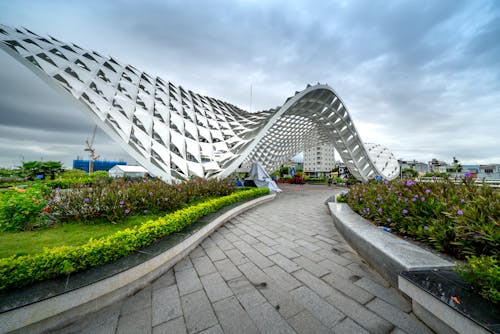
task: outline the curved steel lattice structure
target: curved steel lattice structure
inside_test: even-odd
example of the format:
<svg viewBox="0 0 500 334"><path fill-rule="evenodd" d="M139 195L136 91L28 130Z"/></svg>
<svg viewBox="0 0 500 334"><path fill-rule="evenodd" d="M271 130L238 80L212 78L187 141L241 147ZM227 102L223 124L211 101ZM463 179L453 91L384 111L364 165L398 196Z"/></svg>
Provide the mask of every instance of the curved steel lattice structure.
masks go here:
<svg viewBox="0 0 500 334"><path fill-rule="evenodd" d="M139 70L130 65L124 65L112 57L106 58L94 51L87 51L75 44L62 42L52 37L42 37L24 28L14 29L0 24L0 46L54 88L62 92L94 118L98 125L134 158L153 174L169 181L173 179L185 179L193 175L201 177L228 176L243 164L257 160L268 170L275 170L293 156L306 148L324 143L332 143L351 172L357 178L364 181L379 175L392 180L398 175L399 167L396 158L383 146L371 144L363 144L344 104L332 88L327 85L309 86L304 90L287 99L283 106L262 112L249 113L229 103L197 94Z"/></svg>

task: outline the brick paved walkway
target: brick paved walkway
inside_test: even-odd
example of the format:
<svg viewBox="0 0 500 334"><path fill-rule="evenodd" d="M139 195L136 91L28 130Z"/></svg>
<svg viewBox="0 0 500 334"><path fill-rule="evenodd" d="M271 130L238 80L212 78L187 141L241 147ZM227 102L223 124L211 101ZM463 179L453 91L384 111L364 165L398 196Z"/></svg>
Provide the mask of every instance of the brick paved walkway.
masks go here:
<svg viewBox="0 0 500 334"><path fill-rule="evenodd" d="M273 201L250 210L228 222L168 272L133 296L104 309L54 333L266 333L432 333L411 312L411 304L369 267L363 261L347 244L336 230L324 202L334 191L326 186L310 186L280 185L286 190Z"/></svg>

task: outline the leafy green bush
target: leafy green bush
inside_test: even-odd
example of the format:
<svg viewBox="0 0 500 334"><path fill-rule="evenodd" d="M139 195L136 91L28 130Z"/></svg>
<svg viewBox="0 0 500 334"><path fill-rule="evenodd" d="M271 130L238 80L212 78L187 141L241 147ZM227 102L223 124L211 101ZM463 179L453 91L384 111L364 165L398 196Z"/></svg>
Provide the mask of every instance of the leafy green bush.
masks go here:
<svg viewBox="0 0 500 334"><path fill-rule="evenodd" d="M42 210L47 203L43 197L43 190L39 187L32 187L25 189L16 188L14 187L4 192L0 193L0 231L17 231L30 229L35 226L41 223Z"/></svg>
<svg viewBox="0 0 500 334"><path fill-rule="evenodd" d="M479 257L473 256L467 258L467 263L458 267L456 270L476 291L485 298L488 299L494 303L500 303L500 262L495 257L481 256Z"/></svg>
<svg viewBox="0 0 500 334"><path fill-rule="evenodd" d="M270 193L268 188L254 188L250 190L236 192L230 195L214 199L210 199L192 206L182 209L155 220L150 220L134 228L128 228L120 231L110 236L98 239L92 239L87 243L81 246L66 246L47 249L37 255L15 256L0 259L0 290L21 287L39 281L73 273L117 259L150 244L156 240L174 232L179 231L208 213L214 212L225 206L247 199L264 195Z"/></svg>
<svg viewBox="0 0 500 334"><path fill-rule="evenodd" d="M394 231L400 234L410 236L429 244L438 250L447 253L460 259L464 259L468 255L489 255L498 256L500 252L500 202L499 198L488 185L475 185L472 179L466 177L460 185L450 181L425 183L409 179L381 183L371 182L365 185L358 185L351 187L348 197L348 202L352 209L364 217L380 225L388 226Z"/></svg>
<svg viewBox="0 0 500 334"><path fill-rule="evenodd" d="M90 187L82 186L70 191L56 189L51 193L51 197L48 201L48 215L52 220L60 222L76 220L82 222L92 223L97 219L103 219L109 222L115 222L128 215L148 213L166 213L180 208L190 203L211 197L227 195L235 190L235 185L228 179L223 180L211 179L195 179L173 184L168 184L159 179L144 179L130 180L119 178L101 180L92 183Z"/></svg>
<svg viewBox="0 0 500 334"><path fill-rule="evenodd" d="M378 225L388 226L396 233L412 237L430 245L438 250L449 254L459 259L468 259L468 263L457 270L484 296L487 296L490 300L499 302L499 287L500 267L498 263L500 256L500 197L487 184L475 185L473 179L465 177L459 185L447 179L437 182L425 183L410 179L367 183L369 184L352 186L346 200L354 211Z"/></svg>
<svg viewBox="0 0 500 334"><path fill-rule="evenodd" d="M306 182L311 183L326 183L327 181L327 179L322 177L307 177L305 180Z"/></svg>

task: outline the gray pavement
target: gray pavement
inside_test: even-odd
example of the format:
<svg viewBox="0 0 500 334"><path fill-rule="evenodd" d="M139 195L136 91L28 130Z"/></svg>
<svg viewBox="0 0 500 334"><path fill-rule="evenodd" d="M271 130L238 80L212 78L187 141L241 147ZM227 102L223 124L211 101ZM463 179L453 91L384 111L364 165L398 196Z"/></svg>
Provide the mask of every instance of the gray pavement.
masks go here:
<svg viewBox="0 0 500 334"><path fill-rule="evenodd" d="M320 185L280 185L284 190L275 200L252 209L234 218L219 229L172 269L136 294L53 333L240 333L433 333L411 313L411 303L363 261L349 246L335 228L324 201L334 193L334 188Z"/></svg>

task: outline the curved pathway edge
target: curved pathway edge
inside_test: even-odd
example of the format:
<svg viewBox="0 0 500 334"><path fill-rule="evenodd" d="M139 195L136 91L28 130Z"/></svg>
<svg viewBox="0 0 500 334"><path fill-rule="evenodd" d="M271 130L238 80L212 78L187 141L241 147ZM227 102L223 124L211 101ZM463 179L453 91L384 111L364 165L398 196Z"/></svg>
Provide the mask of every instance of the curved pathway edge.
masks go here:
<svg viewBox="0 0 500 334"><path fill-rule="evenodd" d="M165 252L143 263L111 277L70 292L0 314L0 333L5 333L17 330L28 332L42 332L84 316L90 313L94 312L138 291L146 285L166 272L195 248L208 236L227 221L243 212L256 206L273 200L276 195L270 194L244 203L224 213L183 241Z"/></svg>

